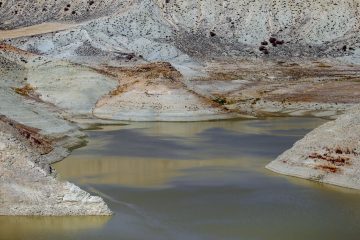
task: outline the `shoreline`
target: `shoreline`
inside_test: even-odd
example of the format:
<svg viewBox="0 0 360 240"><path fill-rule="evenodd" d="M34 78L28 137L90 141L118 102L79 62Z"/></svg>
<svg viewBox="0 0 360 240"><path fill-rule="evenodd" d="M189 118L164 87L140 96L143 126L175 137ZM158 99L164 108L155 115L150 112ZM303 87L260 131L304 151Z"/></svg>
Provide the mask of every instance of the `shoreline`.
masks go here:
<svg viewBox="0 0 360 240"><path fill-rule="evenodd" d="M360 190L360 177L358 173L360 159L359 156L359 146L358 142L360 138L359 128L360 126L360 104L339 117L335 120L327 123L313 130L291 148L278 157L278 158L266 166L267 169L282 174L308 179L314 181Z"/></svg>
<svg viewBox="0 0 360 240"><path fill-rule="evenodd" d="M78 142L78 138L85 135L80 131L89 121L192 121L224 119L243 116L258 118L266 116L298 116L307 115L337 119L335 125L328 125L337 135L326 135L328 130L321 128L304 140L304 145L290 150L275 162L288 161L278 168L299 166L303 177L321 181L355 181L360 187L360 165L358 136L350 130L360 131L356 114L349 117L355 121L349 122L344 112L360 103L360 11L355 2L348 0L326 5L324 0L288 2L276 0L271 4L263 0L240 4L238 0L229 0L224 4L201 0L201 4L187 0L170 1L150 0L93 1L75 0L70 4L64 0L24 1L20 4L12 0L0 2L0 114L19 124L21 129L33 129L24 135L19 134L16 129L0 120L0 214L61 214L78 215L110 213L102 199L92 197L74 186L58 182L52 178L46 157L54 158ZM48 150L36 145L37 135L49 138ZM343 135L342 130L350 137L350 141ZM50 205L54 205L57 210L51 210ZM47 152L51 148L59 152ZM340 122L348 123L347 127Z"/></svg>
<svg viewBox="0 0 360 240"><path fill-rule="evenodd" d="M0 215L25 216L32 216L36 215L41 216L98 215L111 215L111 212L101 198L92 196L69 182L61 182L55 179L51 164L58 161L61 161L70 154L67 149L58 144L57 140L39 134L37 129L31 128L2 117L0 124L1 153L0 157L1 173L0 179L1 191L1 199ZM68 139L67 144L70 143L74 144L74 140Z"/></svg>
<svg viewBox="0 0 360 240"><path fill-rule="evenodd" d="M30 211L24 207L14 206L17 210L5 211L0 209L0 215L36 215L47 216L86 215L111 215L110 210L106 206L104 202L99 198L94 201L91 196L75 186L68 183L60 183L56 179L54 185L61 184L66 184L62 186L63 192L63 200L70 201L72 206L66 210L62 209L54 210L47 210L42 207L41 211L37 210L28 212ZM43 177L48 177L53 178L52 174L52 170L50 166L53 163L64 160L71 153L60 145L67 146L66 149L81 147L83 143L80 142L85 140L74 136L69 136L64 139L63 137L52 139L51 145L54 149L48 153L53 158L45 160L44 156L41 157L43 162L38 166L42 166L41 168ZM104 125L105 122L111 125L117 123L116 125L120 124L124 124L124 122L110 121L91 119L82 119L79 121L75 120L76 125L82 125L81 128L81 138L86 136L82 131L88 127L90 128L101 125ZM19 128L31 129L30 133L38 134L38 130L27 127L21 124L14 123L9 125L16 130L16 125ZM296 175L286 172L282 172L267 166L267 168L273 171L288 175ZM74 207L75 202L80 202L80 207L75 211L73 210L67 211ZM24 135L27 136L29 132L26 132L21 135L22 139L20 144L26 143L29 140L23 139ZM32 146L32 145L26 147L37 151L37 146ZM96 205L96 207L93 206L84 212L84 208L88 208L87 204L92 205ZM319 180L300 175L299 177L306 178L313 180ZM322 181L321 182L333 184L337 182ZM70 192L71 197L65 197ZM35 163L39 157L35 157ZM57 153L56 150L63 150ZM38 137L43 137L40 133ZM276 117L285 117L279 115ZM35 140L35 142L40 142L39 140ZM350 187L345 184L344 187ZM97 209L103 209L99 212ZM268 116L272 116L271 112ZM50 183L54 181L50 179ZM80 130L79 126L76 129ZM29 139L32 139L31 134ZM18 135L12 134L16 137ZM131 125L131 122L127 123ZM38 206L40 204L34 204Z"/></svg>

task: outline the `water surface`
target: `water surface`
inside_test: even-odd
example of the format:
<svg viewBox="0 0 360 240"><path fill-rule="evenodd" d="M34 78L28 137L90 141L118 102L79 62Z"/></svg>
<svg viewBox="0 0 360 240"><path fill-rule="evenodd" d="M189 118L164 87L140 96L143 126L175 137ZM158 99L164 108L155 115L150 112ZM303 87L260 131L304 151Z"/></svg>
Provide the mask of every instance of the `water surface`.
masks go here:
<svg viewBox="0 0 360 240"><path fill-rule="evenodd" d="M195 123L136 123L126 126L105 127L101 130L89 131L88 146L75 150L69 158L55 165L62 179L70 180L88 191L102 196L116 214L112 217L11 218L7 217L0 218L0 237L14 237L5 239L96 239L183 240L242 239L246 240L259 239L280 240L359 239L360 229L360 195L357 191L347 190L275 174L265 169L265 165L303 136L324 121L311 118L277 118L273 119L244 121L222 121Z"/></svg>

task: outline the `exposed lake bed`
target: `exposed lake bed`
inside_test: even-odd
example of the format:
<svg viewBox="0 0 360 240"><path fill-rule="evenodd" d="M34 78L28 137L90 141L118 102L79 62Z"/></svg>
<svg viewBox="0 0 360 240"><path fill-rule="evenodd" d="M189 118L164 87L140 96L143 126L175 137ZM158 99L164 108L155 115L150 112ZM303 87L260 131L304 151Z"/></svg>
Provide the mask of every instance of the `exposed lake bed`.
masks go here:
<svg viewBox="0 0 360 240"><path fill-rule="evenodd" d="M360 231L358 227L360 219L360 195L356 190L343 189L295 178L277 175L264 168L267 164L311 130L326 121L314 118L274 118L262 120L235 120L204 122L176 123L159 122L141 123L133 123L123 126L106 126L99 130L87 131L89 144L76 150L66 159L54 165L60 179L72 181L89 192L102 197L115 214L111 217L0 217L2 237L12 235L14 239L22 239L25 235L29 239L126 239L302 239L337 239L341 238L356 239Z"/></svg>

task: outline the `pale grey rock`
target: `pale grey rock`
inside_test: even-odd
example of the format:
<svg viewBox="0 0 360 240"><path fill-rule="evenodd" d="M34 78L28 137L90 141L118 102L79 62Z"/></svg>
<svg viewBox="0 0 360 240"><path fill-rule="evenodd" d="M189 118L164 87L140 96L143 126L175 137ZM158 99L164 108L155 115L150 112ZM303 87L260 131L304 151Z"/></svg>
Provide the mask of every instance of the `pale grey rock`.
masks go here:
<svg viewBox="0 0 360 240"><path fill-rule="evenodd" d="M38 93L41 100L52 103L69 113L76 115L86 115L91 116L95 105L100 98L108 93L117 86L117 82L95 71L84 66L79 66L65 62L57 61L55 62L46 63L39 65L32 65L28 71L28 78L27 82L32 86L36 86L36 93Z"/></svg>
<svg viewBox="0 0 360 240"><path fill-rule="evenodd" d="M343 59L349 62L358 62L359 36L358 32L359 24L359 5L357 1L311 0L290 2L286 0L241 0L216 1L212 0L180 0L167 2L160 0L121 1L110 8L108 6L115 3L109 0L99 2L97 7L90 9L103 16L91 20L64 32L44 34L31 38L20 38L10 43L23 49L36 51L67 59L76 58L76 53L88 48L88 53L95 50L98 54L120 52L134 52L148 60L168 61L174 63L184 63L198 59L208 59L214 57L262 57L266 58L293 57L330 57ZM75 16L67 18L68 14L48 14L65 5L64 1L52 2L48 4L49 12L41 13L35 22L32 16L22 16L21 21L16 21L19 17L15 15L4 14L7 23L3 27L11 28L49 21L54 22L71 23L70 19L89 19L87 11L88 6L81 1L72 1L73 9L80 8ZM275 37L280 43L275 48L270 44L266 47L269 51L270 55L264 55L259 49L262 41L269 41L270 37ZM28 4L19 8L27 7L29 13L36 10ZM4 5L8 6L13 1L9 0ZM10 9L2 7L0 11L5 11ZM106 8L108 16L103 15Z"/></svg>
<svg viewBox="0 0 360 240"><path fill-rule="evenodd" d="M308 134L301 140L296 143L291 149L285 152L267 166L266 167L271 170L279 173L336 185L349 188L360 189L360 106L357 106L335 120L327 123L314 130Z"/></svg>
<svg viewBox="0 0 360 240"><path fill-rule="evenodd" d="M64 153L62 148L57 147L47 154L42 153L41 150L30 144L14 129L9 125L0 121L0 142L7 147L0 152L0 215L32 215L53 216L76 215L111 215L111 212L101 198L92 196L71 183L58 181L49 173L49 169L40 166L48 166L49 162L60 159L69 153Z"/></svg>
<svg viewBox="0 0 360 240"><path fill-rule="evenodd" d="M119 95L112 95L105 97L98 102L94 110L94 116L103 119L129 121L197 121L206 120L227 119L236 117L237 115L196 94L185 88L183 84L175 83L169 83L168 80L154 80L149 83L145 82L136 83L127 89L127 91Z"/></svg>

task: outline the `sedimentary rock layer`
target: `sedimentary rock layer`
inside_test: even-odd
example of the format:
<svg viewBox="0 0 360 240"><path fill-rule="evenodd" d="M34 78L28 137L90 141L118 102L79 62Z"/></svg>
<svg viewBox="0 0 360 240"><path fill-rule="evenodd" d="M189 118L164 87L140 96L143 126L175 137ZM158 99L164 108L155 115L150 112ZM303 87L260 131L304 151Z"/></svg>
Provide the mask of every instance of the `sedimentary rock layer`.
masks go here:
<svg viewBox="0 0 360 240"><path fill-rule="evenodd" d="M20 3L16 1L3 1L0 10L1 29L13 29L36 24L57 22L62 24L79 23L83 24L67 31L49 34L30 39L19 39L14 42L17 46L27 49L49 54L61 51L72 52L81 47L89 46L105 51L122 51L126 49L143 56L149 60L170 60L184 63L190 60L189 56L199 59L215 57L232 57L236 56L257 57L344 57L352 61L359 61L359 2L352 0L339 1L331 0L303 1L269 0L230 0L226 1L200 0L195 1L183 0L162 1L158 0L110 1L55 1L28 1Z"/></svg>
<svg viewBox="0 0 360 240"><path fill-rule="evenodd" d="M273 171L284 174L308 179L325 183L328 183L344 187L360 189L360 106L357 106L334 121L325 124L311 132L293 146L292 148L281 155L274 161L266 167Z"/></svg>
<svg viewBox="0 0 360 240"><path fill-rule="evenodd" d="M170 63L152 63L130 68L106 68L105 72L113 74L119 79L119 86L101 99L97 103L93 113L95 117L106 119L136 121L191 121L208 120L232 118L238 115L229 111L221 105L188 89L186 85L181 81L182 76Z"/></svg>
<svg viewBox="0 0 360 240"><path fill-rule="evenodd" d="M50 163L61 159L68 154L67 150L59 146L54 146L51 139L45 137L38 133L38 129L30 128L2 116L0 120L0 215L49 215L53 216L66 215L110 215L111 212L101 198L92 196L69 182L59 182L51 175L52 171Z"/></svg>

